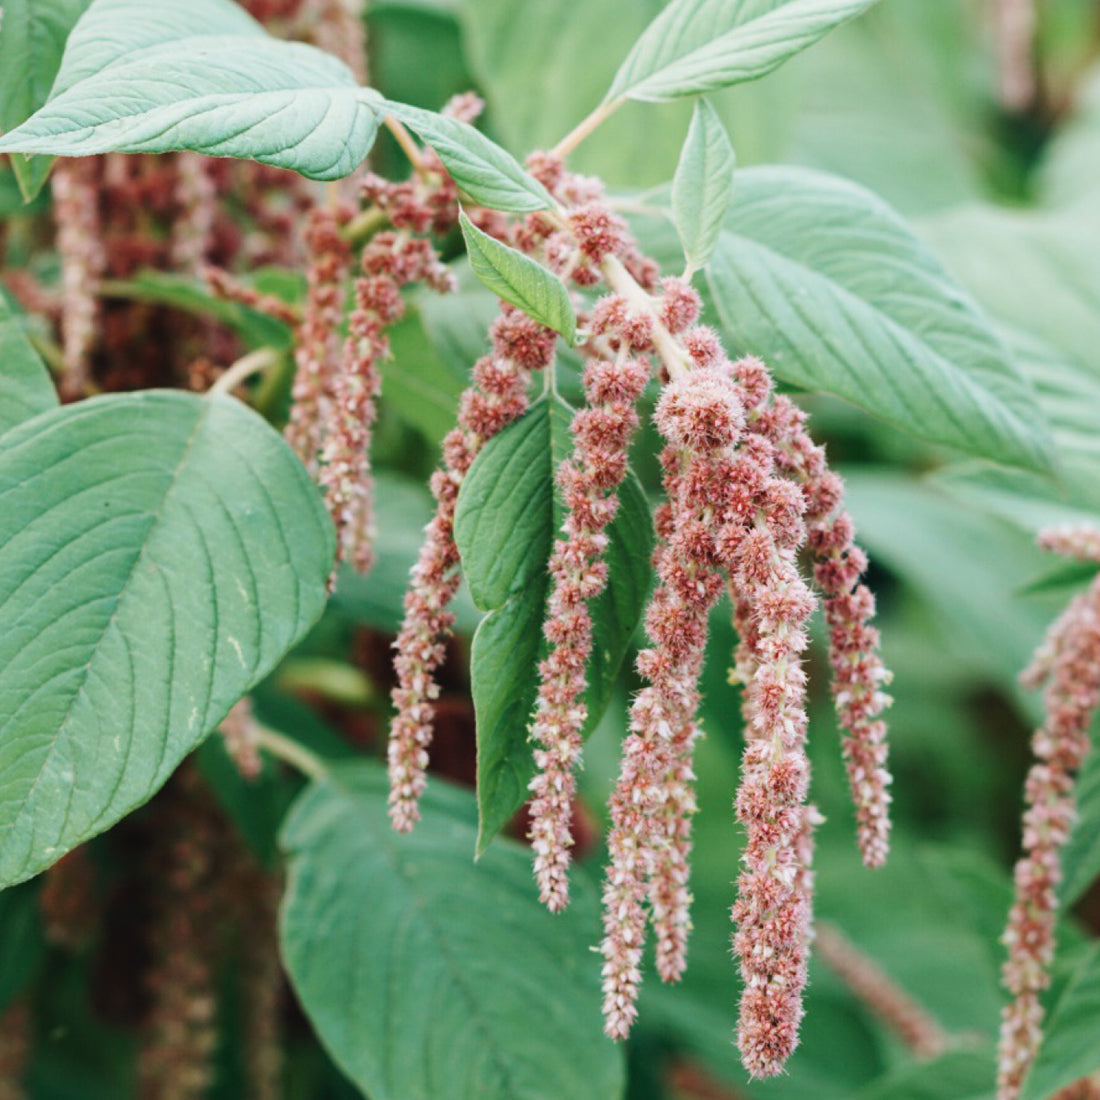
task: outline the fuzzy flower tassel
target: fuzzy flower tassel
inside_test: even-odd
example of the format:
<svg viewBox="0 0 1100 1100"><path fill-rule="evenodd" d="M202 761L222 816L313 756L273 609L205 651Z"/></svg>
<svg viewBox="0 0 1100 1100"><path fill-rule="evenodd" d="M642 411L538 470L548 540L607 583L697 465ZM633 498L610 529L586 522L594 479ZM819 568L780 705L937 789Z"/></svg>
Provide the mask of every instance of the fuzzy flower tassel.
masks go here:
<svg viewBox="0 0 1100 1100"><path fill-rule="evenodd" d="M1045 640L1031 668L1022 675L1025 685L1037 687L1045 681L1045 721L1032 738L1034 761L1025 784L1026 808L1023 819L1023 854L1015 868L1015 898L1003 938L1009 954L1003 970L1003 982L1014 998L1003 1013L998 1058L998 1100L1016 1100L1042 1040L1043 1009L1039 998L1050 982L1049 968L1054 955L1062 853L1076 819L1075 780L1090 747L1089 729L1100 701L1100 575L1074 599ZM1100 530L1076 529L1043 532L1039 541L1046 548L1084 560L1100 561Z"/></svg>

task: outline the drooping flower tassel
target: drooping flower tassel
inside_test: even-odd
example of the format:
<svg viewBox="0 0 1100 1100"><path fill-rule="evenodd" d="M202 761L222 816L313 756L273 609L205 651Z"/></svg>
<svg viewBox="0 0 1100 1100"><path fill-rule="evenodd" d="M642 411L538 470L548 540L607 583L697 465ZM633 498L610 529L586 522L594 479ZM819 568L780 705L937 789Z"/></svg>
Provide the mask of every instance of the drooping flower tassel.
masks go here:
<svg viewBox="0 0 1100 1100"><path fill-rule="evenodd" d="M705 519L714 463L739 440L743 419L737 396L717 378L700 372L670 383L657 406L656 423L669 444L662 457L668 503L657 518L660 543L654 559L659 582L646 613L646 628L652 644L638 655L638 671L648 682L632 705L629 733L623 744L620 776L611 799L612 827L604 892L603 978L605 1030L612 1038L625 1038L634 1020L647 913L646 896L657 899L663 976L678 978L686 925L686 880L681 882L683 843L681 820L690 820L693 798L685 769L691 770L686 750L694 739L699 677L706 645L708 612L722 590L722 578L714 568L714 541Z"/></svg>
<svg viewBox="0 0 1100 1100"><path fill-rule="evenodd" d="M331 404L334 381L338 373L339 351L339 327L344 305L344 286L350 270L351 258L350 248L340 235L341 213L327 206L318 206L310 213L305 233L308 255L306 303L295 350L296 371L292 394L293 402L285 432L287 440L312 474L318 471L318 455L323 441L324 425Z"/></svg>
<svg viewBox="0 0 1100 1100"><path fill-rule="evenodd" d="M453 529L458 493L467 471L486 442L527 410L527 387L532 373L547 368L552 360L556 334L507 305L491 327L492 351L474 366L474 383L460 399L459 426L444 439L442 468L433 473L430 485L438 505L427 530L405 599L405 618L395 643L398 683L392 694L396 714L391 725L388 754L390 784L389 807L394 829L410 831L419 818L418 801L426 783L427 751L432 737L435 700L440 692L435 679L454 620L447 609L459 586L459 559Z"/></svg>
<svg viewBox="0 0 1100 1100"><path fill-rule="evenodd" d="M214 1077L214 1055L217 1041L215 951L219 926L217 859L223 838L219 834L219 823L192 769L180 772L168 792L163 832L150 872L156 877L156 915L150 934L153 963L147 977L151 1005L137 1065L138 1087L143 1100L199 1100L206 1095Z"/></svg>
<svg viewBox="0 0 1100 1100"><path fill-rule="evenodd" d="M875 613L875 596L860 579L867 567L866 554L855 544L853 521L843 509L843 481L826 466L824 449L814 444L805 429L805 414L785 397L778 397L769 413L762 417L761 427L777 445L777 462L801 483L806 500L809 543L814 559L814 577L823 594L833 695L840 726L846 732L842 745L857 820L857 839L864 863L869 869L884 866L889 850L891 776L887 768L886 726L881 716L892 700L884 690L893 677L879 656L880 635L871 623ZM754 361L742 360L742 371L756 370Z"/></svg>
<svg viewBox="0 0 1100 1100"><path fill-rule="evenodd" d="M1015 867L1015 895L1003 941L1009 951L1002 978L1013 999L1003 1013L998 1062L998 1100L1015 1100L1041 1043L1043 1011L1040 995L1050 982L1049 967L1054 955L1054 932L1058 909L1057 891L1062 880L1061 856L1076 818L1075 780L1090 747L1089 728L1100 701L1100 575L1083 594L1076 596L1059 622L1058 634L1047 637L1037 665L1024 674L1030 684L1047 678L1045 693L1046 719L1031 740L1035 759L1025 784L1026 809L1023 820L1023 855ZM1089 560L1100 560L1100 533L1052 531L1040 536L1043 546Z"/></svg>
<svg viewBox="0 0 1100 1100"><path fill-rule="evenodd" d="M607 567L602 557L608 541L606 529L616 513L618 489L626 472L628 443L639 420L634 408L649 378L649 363L624 357L615 361L591 360L584 370L584 385L588 406L575 415L572 427L574 452L557 473L568 512L564 525L565 538L556 543L549 565L552 586L544 629L551 649L539 668L540 682L532 735L539 745L534 754L539 773L530 785L532 793L530 838L535 855L535 873L543 903L556 912L568 903L568 870L575 769L581 753L581 734L588 714L584 702L587 666L592 647L592 622L587 603L599 595L607 583Z"/></svg>
<svg viewBox="0 0 1100 1100"><path fill-rule="evenodd" d="M319 477L328 510L337 528L337 561L347 561L359 573L367 573L374 559L375 524L370 444L381 380L378 365L391 354L385 330L405 313L401 289L412 282L424 281L441 293L453 289L453 279L428 241L388 232L376 235L363 251L362 261L363 275L355 281L355 302L348 321L348 333L340 366L333 379L330 411L324 424Z"/></svg>
<svg viewBox="0 0 1100 1100"><path fill-rule="evenodd" d="M254 715L250 698L246 695L234 705L218 727L227 754L243 778L252 782L260 776L263 766L260 754L260 727Z"/></svg>
<svg viewBox="0 0 1100 1100"><path fill-rule="evenodd" d="M99 207L97 162L91 158L63 158L57 162L52 176L53 206L62 276L62 307L61 318L63 365L64 370L60 383L61 397L71 400L85 396L89 380L90 356L95 341L98 313L97 283L104 269L105 257L101 239Z"/></svg>
<svg viewBox="0 0 1100 1100"><path fill-rule="evenodd" d="M223 300L239 303L296 328L304 319L299 308L273 295L263 293L241 281L222 268L204 263L198 270L199 276L206 282L212 293Z"/></svg>
<svg viewBox="0 0 1100 1100"><path fill-rule="evenodd" d="M187 273L198 273L209 256L217 213L217 189L209 167L209 157L193 152L176 153L176 199L179 211L173 226L171 257L176 268Z"/></svg>
<svg viewBox="0 0 1100 1100"><path fill-rule="evenodd" d="M755 671L745 690L748 716L741 782L736 801L737 815L747 835L733 918L737 926L733 948L740 959L743 982L738 1041L743 1063L753 1078L776 1075L796 1046L802 1013L801 994L806 978L810 910L798 877L803 871L799 848L809 776L804 750L806 719L804 708L805 676L800 660L807 644L805 626L813 607L813 597L798 574L795 558L800 541L797 488L773 477L766 488L760 517L739 543L732 581L737 591L747 593L755 623Z"/></svg>

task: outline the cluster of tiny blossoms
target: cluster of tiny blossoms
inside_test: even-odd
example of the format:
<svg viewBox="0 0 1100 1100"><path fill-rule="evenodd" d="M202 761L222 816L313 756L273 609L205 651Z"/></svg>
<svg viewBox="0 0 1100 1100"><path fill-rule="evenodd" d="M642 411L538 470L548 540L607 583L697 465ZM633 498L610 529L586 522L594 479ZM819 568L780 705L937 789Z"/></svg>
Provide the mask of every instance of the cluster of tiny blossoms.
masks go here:
<svg viewBox="0 0 1100 1100"><path fill-rule="evenodd" d="M374 561L374 521L373 490L369 452L381 380L378 366L391 354L386 330L404 315L403 288L419 282L442 294L454 289L453 276L440 259L428 235L444 233L456 224L458 212L457 189L434 154L426 151L419 160L412 180L394 183L368 172L359 185L364 212L356 220L349 205L339 203L314 208L306 228L308 258L306 306L298 329L297 366L287 438L318 479L337 530L338 557L364 574ZM356 224L366 224L369 237L361 252L351 308L346 319L347 332L341 346L340 329L344 316L344 284L352 265L352 245ZM445 108L450 117L475 117L483 105L477 97L460 96ZM226 295L242 297L230 279L216 279Z"/></svg>
<svg viewBox="0 0 1100 1100"><path fill-rule="evenodd" d="M459 427L444 440L444 467L434 475L431 484L437 503L405 600L405 619L395 644L398 681L392 696L396 712L389 738L390 812L395 828L407 832L419 818L418 801L424 788L438 687L435 679L454 620L447 608L459 588L459 558L452 531L459 488L474 458L488 440L527 410L529 380L552 363L556 335L506 304L490 329L493 349L473 366L473 384L460 398ZM619 221L595 209L576 218L582 236L542 213L531 214L516 226L487 212L479 217L484 228L497 234L579 286L590 286L599 281L598 257L615 250L645 278L653 278L655 267L645 263L621 233ZM544 674L559 681L557 710L577 708L577 693L569 686L583 671L590 641L578 619L575 631L560 632L560 641L585 650L551 656ZM566 174L560 161L538 153L530 167L561 201L582 206L599 200L599 183ZM561 830L556 815L539 813L537 845L546 849L545 900L558 908L566 899L552 885L565 880L551 868L562 866ZM555 792L548 783L544 805L569 808L572 791L571 767L554 765L552 757L546 761L567 786ZM605 410L625 446L630 432L630 412L608 395L619 408ZM571 555L579 568L582 556L594 558L610 514L585 536L595 541ZM594 492L604 473L584 467L584 457L573 493ZM625 369L610 335L601 346L614 372L637 376L641 370ZM452 105L453 116L469 120L481 104L460 96ZM589 445L599 450L599 417L585 430ZM573 569L562 557L558 575L563 581ZM560 739L548 731L547 738L571 742L575 734L564 730ZM578 732L585 719L568 719ZM581 602L575 601L579 614L588 615ZM640 383L626 382L628 389L640 389ZM601 506L590 518L596 523Z"/></svg>
<svg viewBox="0 0 1100 1100"><path fill-rule="evenodd" d="M84 396L89 378L89 357L94 343L99 312L96 284L102 273L105 260L100 231L99 202L94 161L79 158L59 160L52 176L55 221L57 225L57 245L62 271L62 347L64 371L61 381L62 395L70 400Z"/></svg>
<svg viewBox="0 0 1100 1100"><path fill-rule="evenodd" d="M606 1031L623 1039L633 1023L647 923L654 924L660 977L675 982L684 971L691 901L688 879L693 792L692 749L700 733L696 717L709 614L725 587L731 592L741 638L735 669L744 689L747 743L737 812L747 838L734 915L744 983L739 1040L744 1062L753 1077L776 1074L797 1042L811 931L812 831L821 818L807 802L803 655L815 598L799 572L798 555L809 539L829 621L835 697L842 722L865 862L877 867L885 856L888 831L882 684L889 678L877 657L873 599L858 580L867 562L852 542L852 524L840 509L841 486L806 433L804 416L787 398L775 395L767 368L751 356L731 364L713 331L697 324L699 297L679 279L658 280L657 266L638 252L622 221L605 206L600 183L566 172L558 158L536 153L528 165L561 206L554 213L533 213L516 225L485 215L482 225L583 290L605 281L611 291L581 316L586 406L573 420L573 450L557 477L569 513L550 561L551 590L544 629L548 642L531 730L538 773L532 782L531 837L541 898L554 911L566 905L574 780L585 722L586 670L592 647L590 604L608 582L604 557L640 396L652 374L666 382L654 418L667 444L661 458L667 499L657 512L656 586L645 619L651 643L637 658L645 684L632 705L619 780L611 799L610 859L604 890L603 982ZM425 778L436 685L460 565L451 530L460 481L485 440L524 412L529 374L550 364L554 334L531 327L539 354L522 369L501 342L501 325L535 324L507 308L494 327L494 350L478 364L433 486L439 503L406 600L406 621L397 642L396 716L390 739L391 815L398 830L412 828Z"/></svg>
<svg viewBox="0 0 1100 1100"><path fill-rule="evenodd" d="M459 426L444 439L443 466L433 474L430 484L437 508L428 526L404 602L405 616L396 641L395 669L399 680L392 693L396 713L391 725L388 749L390 787L389 802L391 820L398 831L409 831L419 818L419 799L425 785L429 745L433 735L434 701L440 692L434 677L443 660L446 640L455 621L448 608L460 584L459 557L453 530L459 490L465 476L484 444L527 410L527 387L533 373L546 369L552 360L555 334L510 306L505 306L490 328L492 349L474 365L473 382L460 399Z"/></svg>
<svg viewBox="0 0 1100 1100"><path fill-rule="evenodd" d="M355 281L353 306L348 317L348 332L340 366L332 382L331 402L320 459L320 482L325 492L326 504L338 531L338 559L347 561L364 574L373 562L374 528L372 483L369 453L372 426L376 417L376 401L382 384L377 365L391 354L385 330L405 313L401 289L412 282L423 282L442 293L453 289L452 276L439 259L429 241L401 230L378 233L362 251L361 274Z"/></svg>
<svg viewBox="0 0 1100 1100"><path fill-rule="evenodd" d="M1090 747L1089 728L1100 701L1100 575L1085 592L1075 597L1048 633L1031 666L1021 676L1024 685L1035 689L1045 683L1046 720L1033 736L1032 747L1035 758L1025 784L1026 808L1023 820L1023 854L1015 869L1015 897L1003 940L1009 952L1002 978L1013 998L1002 1018L998 1068L998 1100L1016 1100L1042 1039L1042 991L1049 985L1058 903L1057 892L1062 879L1061 855L1076 818L1075 780ZM1076 559L1100 563L1100 529L1075 528L1044 531L1039 540L1045 548Z"/></svg>

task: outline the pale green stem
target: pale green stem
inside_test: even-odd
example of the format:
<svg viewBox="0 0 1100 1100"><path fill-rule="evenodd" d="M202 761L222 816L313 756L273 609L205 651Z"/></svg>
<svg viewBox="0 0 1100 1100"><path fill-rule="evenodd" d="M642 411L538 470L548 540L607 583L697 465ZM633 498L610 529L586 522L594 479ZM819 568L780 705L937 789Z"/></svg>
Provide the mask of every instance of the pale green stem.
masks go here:
<svg viewBox="0 0 1100 1100"><path fill-rule="evenodd" d="M389 130L408 159L417 175L423 176L426 170L423 158L419 149L406 127L397 119L391 115L386 115L383 122Z"/></svg>
<svg viewBox="0 0 1100 1100"><path fill-rule="evenodd" d="M624 98L617 99L603 102L556 145L551 152L556 157L564 159L586 138L593 132L623 104Z"/></svg>
<svg viewBox="0 0 1100 1100"><path fill-rule="evenodd" d="M672 379L681 378L691 370L691 361L689 355L661 321L655 299L640 286L617 257L609 255L602 262L601 269L609 287L624 298L636 309L650 317L653 325L653 342Z"/></svg>
<svg viewBox="0 0 1100 1100"><path fill-rule="evenodd" d="M260 747L315 781L322 781L328 777L328 769L323 760L298 742L261 724L257 730L257 741Z"/></svg>
<svg viewBox="0 0 1100 1100"><path fill-rule="evenodd" d="M265 347L250 352L235 362L212 384L207 392L207 396L229 393L235 388L253 375L269 369L278 364L282 353L273 348Z"/></svg>
<svg viewBox="0 0 1100 1100"><path fill-rule="evenodd" d="M341 236L345 242L355 249L361 246L388 224L388 217L382 210L375 206L371 206L355 217L341 230Z"/></svg>

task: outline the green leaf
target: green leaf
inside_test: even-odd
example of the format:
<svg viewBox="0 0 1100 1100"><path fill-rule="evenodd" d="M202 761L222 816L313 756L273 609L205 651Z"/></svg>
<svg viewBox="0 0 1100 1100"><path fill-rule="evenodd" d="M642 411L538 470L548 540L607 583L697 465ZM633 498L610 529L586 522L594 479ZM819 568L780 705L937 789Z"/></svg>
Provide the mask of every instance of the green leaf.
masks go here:
<svg viewBox="0 0 1100 1100"><path fill-rule="evenodd" d="M994 1100L995 1060L993 1050L953 1050L932 1061L903 1067L857 1093L853 1100Z"/></svg>
<svg viewBox="0 0 1100 1100"><path fill-rule="evenodd" d="M1026 536L935 491L934 486L895 471L866 467L844 471L847 501L861 541L874 559L894 572L935 609L935 622L941 625L942 642L958 648L960 673L995 678L1007 689L1016 691L1016 679L1051 620L1051 610L1039 599L1013 600L1011 595L1022 579L1035 574L1049 558Z"/></svg>
<svg viewBox="0 0 1100 1100"><path fill-rule="evenodd" d="M290 856L288 888L281 919L282 951L292 982L324 1046L352 1081L374 1100L560 1100L565 1097L618 1100L623 1090L622 1053L600 1033L599 967L589 947L599 933L594 891L580 882L573 905L565 914L551 915L538 904L531 881L529 850L504 841L476 865L469 857L475 834L473 797L435 781L423 799L424 818L410 835L395 833L386 814L386 775L371 763L336 767L330 780L309 788L293 809L281 839Z"/></svg>
<svg viewBox="0 0 1100 1100"><path fill-rule="evenodd" d="M468 383L470 365L474 360L467 360L461 373L451 369L450 363L441 356L428 334L420 311L414 307L407 310L406 315L387 331L392 357L384 364L383 386L385 407L395 410L402 419L423 433L433 445L438 445L454 426L459 398Z"/></svg>
<svg viewBox="0 0 1100 1100"><path fill-rule="evenodd" d="M1100 1017L1100 945L1092 949L1079 966L1056 1003L1044 1028L1044 1037L1035 1061L1023 1085L1021 1100L1047 1100L1059 1090L1100 1069L1100 1046L1097 1042L1097 1021Z"/></svg>
<svg viewBox="0 0 1100 1100"><path fill-rule="evenodd" d="M105 298L148 303L170 307L198 317L212 318L234 330L250 348L269 347L289 349L293 346L293 333L289 326L276 318L237 302L229 301L215 295L201 282L189 277L155 270L138 271L131 279L105 281L101 286L101 295Z"/></svg>
<svg viewBox="0 0 1100 1100"><path fill-rule="evenodd" d="M528 212L552 208L554 201L544 187L524 171L512 155L470 125L440 114L386 100L386 110L409 126L434 148L449 173L464 193L479 205L503 211Z"/></svg>
<svg viewBox="0 0 1100 1100"><path fill-rule="evenodd" d="M576 316L568 291L560 278L533 260L481 231L462 212L460 220L471 268L477 278L500 298L516 306L538 322L560 333L572 344L575 336Z"/></svg>
<svg viewBox="0 0 1100 1100"><path fill-rule="evenodd" d="M1061 906L1067 910L1085 893L1100 874L1100 753L1094 745L1076 782L1077 820L1064 852L1062 861L1063 879L1059 892Z"/></svg>
<svg viewBox="0 0 1100 1100"><path fill-rule="evenodd" d="M739 173L736 196L706 274L714 305L736 351L762 355L780 378L806 388L836 394L914 436L1003 463L1048 472L1052 465L1052 442L1035 398L984 316L890 207L861 187L822 173L796 168L751 168Z"/></svg>
<svg viewBox="0 0 1100 1100"><path fill-rule="evenodd" d="M41 414L4 435L0 453L0 662L0 884L10 884L35 874L148 799L245 691L267 674L321 614L335 538L315 488L293 453L262 419L234 399L155 391L97 398Z"/></svg>
<svg viewBox="0 0 1100 1100"><path fill-rule="evenodd" d="M58 399L48 371L26 336L21 323L10 308L4 295L0 292L0 435L31 417L58 405Z"/></svg>
<svg viewBox="0 0 1100 1100"><path fill-rule="evenodd" d="M696 103L689 129L672 184L671 193L672 212L689 267L699 269L706 265L715 246L731 200L731 179L735 165L735 155L724 126L712 107L704 98Z"/></svg>
<svg viewBox="0 0 1100 1100"><path fill-rule="evenodd" d="M837 26L871 7L877 0L675 0L647 27L618 71L605 99L610 100L625 98L658 101L708 92L763 76Z"/></svg>
<svg viewBox="0 0 1100 1100"><path fill-rule="evenodd" d="M89 0L5 0L0 27L0 131L6 132L19 125L46 101L60 64L65 42L76 21L87 7ZM45 158L31 160L17 155L12 157L12 167L24 197L28 202L38 193L48 174L51 161Z"/></svg>
<svg viewBox="0 0 1100 1100"><path fill-rule="evenodd" d="M0 140L0 151L83 156L107 152L159 152L189 149L213 155L246 158L294 170L315 179L336 179L353 171L371 148L381 115L381 97L372 90L359 88L348 67L331 55L307 45L274 40L232 0L198 0L160 6L152 13L146 0L95 0L71 35L50 100L26 122Z"/></svg>
<svg viewBox="0 0 1100 1100"><path fill-rule="evenodd" d="M1100 569L1096 563L1075 561L1062 561L1019 589L1018 595L1034 595L1049 592L1059 592L1076 589L1094 578Z"/></svg>
<svg viewBox="0 0 1100 1100"><path fill-rule="evenodd" d="M460 492L455 528L464 573L476 604L489 611L475 634L471 658L471 677L476 716L478 750L479 854L526 800L534 765L528 729L538 687L538 665L545 652L542 628L550 585L547 565L565 510L554 489L557 468L570 452L572 410L563 401L543 398L523 418L489 442L471 467ZM619 511L609 529L608 584L592 609L595 634L588 674L586 737L593 731L608 704L611 689L648 596L653 535L648 503L632 473L621 486Z"/></svg>

